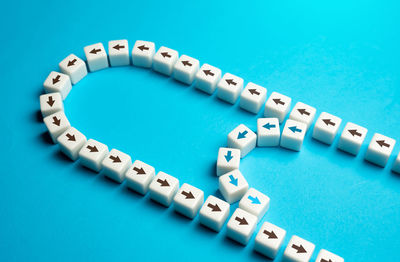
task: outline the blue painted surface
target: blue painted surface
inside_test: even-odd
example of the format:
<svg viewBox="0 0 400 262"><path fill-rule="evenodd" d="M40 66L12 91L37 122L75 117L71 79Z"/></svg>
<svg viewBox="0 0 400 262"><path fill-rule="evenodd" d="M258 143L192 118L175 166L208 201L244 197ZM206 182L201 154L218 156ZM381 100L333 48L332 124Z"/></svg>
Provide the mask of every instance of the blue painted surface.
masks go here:
<svg viewBox="0 0 400 262"><path fill-rule="evenodd" d="M366 142L357 158L336 150L337 138L331 147L312 140L308 132L301 153L293 152L279 148L257 148L241 161L241 170L251 185L271 197L270 209L262 221L269 221L287 230L289 236L296 234L316 244L316 251L325 248L344 257L348 261L397 261L400 242L400 177L390 172L390 167L400 147L396 146L388 165L383 169L362 161L366 146L375 131L400 140L399 120L400 116L400 21L398 1L258 1L246 2L186 1L116 1L112 2L90 1L21 1L4 3L0 11L1 33L1 119L0 234L0 261L7 261L189 261L265 261L263 257L253 253L253 239L245 248L225 239L225 228L218 235L198 225L198 219L188 220L128 190L65 159L56 146L49 144L37 113L43 81L51 70L56 70L59 61L72 52L83 58L83 47L93 43L125 38L131 46L138 39L154 41L158 47L165 45L210 64L266 87L269 93L277 91L317 108L317 115L324 111L340 116L344 122L351 121L369 128ZM65 103L66 113L71 123L88 137L101 141L176 177L204 190L206 195L216 194L218 184L214 171L218 148L226 144L227 134L241 122L256 130L256 116L221 101L148 70L131 67L113 68L91 74L74 87Z"/></svg>

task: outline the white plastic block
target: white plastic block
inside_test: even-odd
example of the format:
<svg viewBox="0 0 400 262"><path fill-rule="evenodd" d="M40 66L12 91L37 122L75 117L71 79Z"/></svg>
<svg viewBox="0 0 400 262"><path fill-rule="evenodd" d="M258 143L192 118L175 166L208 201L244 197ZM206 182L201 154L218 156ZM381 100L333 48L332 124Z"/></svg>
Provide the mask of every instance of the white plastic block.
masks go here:
<svg viewBox="0 0 400 262"><path fill-rule="evenodd" d="M93 171L98 172L101 170L102 166L102 162L108 153L108 147L104 144L97 141L93 139L89 139L79 152L80 161L81 165L93 170Z"/></svg>
<svg viewBox="0 0 400 262"><path fill-rule="evenodd" d="M230 208L230 204L214 196L210 195L206 200L199 213L199 219L200 223L209 228L217 232L219 232L223 226L226 220L229 215Z"/></svg>
<svg viewBox="0 0 400 262"><path fill-rule="evenodd" d="M299 237L294 235L290 240L284 252L282 261L285 262L308 262L310 259L315 248L315 245L312 243Z"/></svg>
<svg viewBox="0 0 400 262"><path fill-rule="evenodd" d="M392 167L392 171L400 174L400 152L397 156L397 157Z"/></svg>
<svg viewBox="0 0 400 262"><path fill-rule="evenodd" d="M236 169L239 169L240 161L240 151L239 149L229 148L225 148L221 147L219 150L218 155L216 168L216 172L217 176L220 176L228 172L232 171Z"/></svg>
<svg viewBox="0 0 400 262"><path fill-rule="evenodd" d="M289 120L290 119L307 124L306 125L308 130L314 119L316 113L316 109L313 107L308 105L301 102L297 102L293 108L289 116Z"/></svg>
<svg viewBox="0 0 400 262"><path fill-rule="evenodd" d="M340 118L325 112L322 112L318 119L317 120L314 127L312 137L317 140L324 143L329 145L332 144L332 143L335 138L342 120Z"/></svg>
<svg viewBox="0 0 400 262"><path fill-rule="evenodd" d="M344 259L341 257L328 251L324 249L321 249L317 257L316 262L344 262Z"/></svg>
<svg viewBox="0 0 400 262"><path fill-rule="evenodd" d="M76 84L77 83L86 76L88 72L87 69L85 62L74 54L70 54L70 55L60 62L59 65L61 72L68 75L72 84Z"/></svg>
<svg viewBox="0 0 400 262"><path fill-rule="evenodd" d="M238 98L243 88L243 79L229 73L226 73L219 82L218 85L217 97L224 101L228 102L229 103L234 104Z"/></svg>
<svg viewBox="0 0 400 262"><path fill-rule="evenodd" d="M128 155L118 150L114 149L112 149L107 156L103 159L102 164L103 171L105 176L119 183L122 183L125 178L125 175L127 170L132 164L131 157Z"/></svg>
<svg viewBox="0 0 400 262"><path fill-rule="evenodd" d="M214 93L215 90L217 85L221 78L221 70L208 64L203 64L199 71L197 73L195 77L196 82L195 87L200 90L201 90L206 93L210 94Z"/></svg>
<svg viewBox="0 0 400 262"><path fill-rule="evenodd" d="M178 59L179 54L178 53L178 52L172 49L162 46L153 57L153 65L152 63L153 70L162 74L169 76L173 73L173 68Z"/></svg>
<svg viewBox="0 0 400 262"><path fill-rule="evenodd" d="M238 170L234 170L230 172L223 175L219 177L219 189L222 195L227 202L231 204L240 200L247 191L249 186L246 180L243 176L241 172Z"/></svg>
<svg viewBox="0 0 400 262"><path fill-rule="evenodd" d="M81 149L85 144L87 140L85 136L80 132L76 129L72 127L70 127L62 134L57 138L58 143L62 152L72 160L74 161L78 159L79 155L79 152Z"/></svg>
<svg viewBox="0 0 400 262"><path fill-rule="evenodd" d="M176 178L165 173L160 171L153 180L150 184L149 188L150 196L151 199L167 207L169 207L173 199L173 198L177 192L179 187L179 180Z"/></svg>
<svg viewBox="0 0 400 262"><path fill-rule="evenodd" d="M286 122L282 132L280 144L280 146L289 149L296 151L300 151L302 146L307 128L306 124L304 123L289 119Z"/></svg>
<svg viewBox="0 0 400 262"><path fill-rule="evenodd" d="M42 116L45 117L59 111L63 111L64 110L62 98L60 93L56 92L58 93L51 93L45 94L40 96L40 105Z"/></svg>
<svg viewBox="0 0 400 262"><path fill-rule="evenodd" d="M72 88L71 80L70 79L69 75L60 73L53 71L52 71L46 79L43 84L46 93L53 93L57 92L61 94L63 100L67 97Z"/></svg>
<svg viewBox="0 0 400 262"><path fill-rule="evenodd" d="M254 250L268 257L269 258L273 259L275 258L283 243L283 241L286 235L286 230L279 227L268 222L265 222L260 229L255 239Z"/></svg>
<svg viewBox="0 0 400 262"><path fill-rule="evenodd" d="M70 124L63 111L59 111L57 112L52 114L45 117L43 120L45 124L52 139L53 143L57 142L58 135L59 136L66 130L70 127Z"/></svg>
<svg viewBox="0 0 400 262"><path fill-rule="evenodd" d="M264 194L253 188L250 188L242 198L239 203L239 208L240 208L256 216L257 218L257 223L264 216L268 209L269 208L270 198Z"/></svg>
<svg viewBox="0 0 400 262"><path fill-rule="evenodd" d="M139 67L149 68L152 66L153 58L153 57L155 53L155 44L152 42L147 41L137 40L132 50L132 64Z"/></svg>
<svg viewBox="0 0 400 262"><path fill-rule="evenodd" d="M344 128L344 129L341 134L340 139L338 143L338 148L348 153L355 155L357 155L365 138L368 131L366 128L360 126L350 122L348 122Z"/></svg>
<svg viewBox="0 0 400 262"><path fill-rule="evenodd" d="M178 191L174 198L174 207L175 211L191 219L192 219L196 216L204 201L204 192L197 188L188 184L184 183Z"/></svg>
<svg viewBox="0 0 400 262"><path fill-rule="evenodd" d="M108 50L110 65L114 67L117 66L125 66L130 65L129 49L128 42L128 41L124 39L122 40L113 40L108 42Z"/></svg>
<svg viewBox="0 0 400 262"><path fill-rule="evenodd" d="M238 126L228 134L228 138L227 143L228 147L240 149L242 158L248 154L249 152L255 148L257 141L257 135L251 130L246 126L243 124L241 124Z"/></svg>
<svg viewBox="0 0 400 262"><path fill-rule="evenodd" d="M177 80L188 85L191 85L194 80L195 76L199 69L199 60L193 58L186 55L182 55L179 59L174 66L173 77Z"/></svg>
<svg viewBox="0 0 400 262"><path fill-rule="evenodd" d="M229 220L227 224L227 229L226 233L228 237L236 241L241 244L246 245L250 239L253 234L257 224L257 217L252 214L244 210L237 208Z"/></svg>
<svg viewBox="0 0 400 262"><path fill-rule="evenodd" d="M386 164L391 154L393 149L396 142L397 141L393 139L378 133L375 133L369 145L365 155L365 159L370 162L382 167L384 167Z"/></svg>
<svg viewBox="0 0 400 262"><path fill-rule="evenodd" d="M255 84L251 82L249 82L246 86L241 94L240 99L240 104L239 102L240 107L246 110L255 114L257 114L258 113L265 102L267 93L267 89L261 86Z"/></svg>
<svg viewBox="0 0 400 262"><path fill-rule="evenodd" d="M104 47L102 43L98 43L84 47L84 52L86 56L88 66L90 71L93 72L103 69L107 68L109 67L108 58L107 54Z"/></svg>
<svg viewBox="0 0 400 262"><path fill-rule="evenodd" d="M270 118L275 117L279 119L279 123L282 123L290 109L291 103L291 98L282 94L276 92L272 92L265 105L264 116Z"/></svg>
<svg viewBox="0 0 400 262"><path fill-rule="evenodd" d="M280 131L279 122L278 118L261 118L257 119L257 146L260 147L266 147L279 146L280 138Z"/></svg>
<svg viewBox="0 0 400 262"><path fill-rule="evenodd" d="M139 160L136 160L131 167L127 170L126 175L126 186L131 189L143 195L145 195L148 191L149 186L150 184L153 180L155 175L155 168Z"/></svg>

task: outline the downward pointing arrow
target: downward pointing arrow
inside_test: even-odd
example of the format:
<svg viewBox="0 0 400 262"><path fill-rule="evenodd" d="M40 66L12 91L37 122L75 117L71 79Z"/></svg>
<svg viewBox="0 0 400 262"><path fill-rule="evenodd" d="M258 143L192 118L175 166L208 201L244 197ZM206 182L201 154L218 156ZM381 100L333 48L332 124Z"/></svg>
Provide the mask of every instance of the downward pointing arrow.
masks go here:
<svg viewBox="0 0 400 262"><path fill-rule="evenodd" d="M119 156L114 156L110 155L109 157L112 161L113 159L113 163L118 163L122 161L120 159Z"/></svg>
<svg viewBox="0 0 400 262"><path fill-rule="evenodd" d="M236 178L232 175L229 175L229 179L230 179L229 183L233 184L235 186L239 185L238 184L238 178Z"/></svg>
<svg viewBox="0 0 400 262"><path fill-rule="evenodd" d="M166 179L162 180L163 179L157 179L157 182L161 184L160 185L163 187L166 186L169 186L169 184Z"/></svg>
<svg viewBox="0 0 400 262"><path fill-rule="evenodd" d="M75 135L72 135L68 133L67 132L66 136L68 139L68 141L76 141Z"/></svg>
<svg viewBox="0 0 400 262"><path fill-rule="evenodd" d="M241 132L238 133L237 139L247 138L246 137L246 136L248 132L246 129L245 131Z"/></svg>
<svg viewBox="0 0 400 262"><path fill-rule="evenodd" d="M87 148L88 150L89 148L90 152L99 152L96 146L92 146L88 145Z"/></svg>
<svg viewBox="0 0 400 262"><path fill-rule="evenodd" d="M167 52L162 52L161 55L165 58L166 57L171 58L171 55Z"/></svg>
<svg viewBox="0 0 400 262"><path fill-rule="evenodd" d="M322 120L328 127L330 125L335 126L335 123L330 120L332 119L324 119Z"/></svg>
<svg viewBox="0 0 400 262"><path fill-rule="evenodd" d="M385 147L389 148L390 146L390 144L385 143L385 140L378 140L376 141L380 146L381 147Z"/></svg>
<svg viewBox="0 0 400 262"><path fill-rule="evenodd" d="M357 132L357 129L352 129L347 131L353 136L357 136L361 137L363 135L361 133Z"/></svg>
<svg viewBox="0 0 400 262"><path fill-rule="evenodd" d="M248 89L251 94L254 95L260 95L260 93L256 90L258 89Z"/></svg>
<svg viewBox="0 0 400 262"><path fill-rule="evenodd" d="M234 79L225 79L225 80L228 84L229 85L236 85L237 83L232 80Z"/></svg>
<svg viewBox="0 0 400 262"><path fill-rule="evenodd" d="M52 107L55 101L56 100L53 100L52 96L49 96L48 99L47 103L48 103L50 107Z"/></svg>
<svg viewBox="0 0 400 262"><path fill-rule="evenodd" d="M137 176L138 175L146 174L143 168L133 167L133 170L137 172Z"/></svg>
<svg viewBox="0 0 400 262"><path fill-rule="evenodd" d="M125 48L123 47L125 46L121 45L118 44L113 47L113 48L119 51L119 50Z"/></svg>
<svg viewBox="0 0 400 262"><path fill-rule="evenodd" d="M185 66L190 66L191 68L192 64L188 61L182 61L182 64Z"/></svg>
<svg viewBox="0 0 400 262"><path fill-rule="evenodd" d="M281 100L280 98L276 98L278 99L274 99L272 100L276 103L275 104L279 105L278 104L284 105L286 104L282 101Z"/></svg>
<svg viewBox="0 0 400 262"><path fill-rule="evenodd" d="M307 110L306 112L306 109L297 109L300 113L301 115L305 115L310 116L310 114Z"/></svg>
<svg viewBox="0 0 400 262"><path fill-rule="evenodd" d="M211 70L203 70L203 71L205 74L206 75L214 76L214 73L211 72Z"/></svg>
<svg viewBox="0 0 400 262"><path fill-rule="evenodd" d="M264 230L263 233L267 235L268 235L268 239L276 239L278 238L272 229L271 232L270 232L266 230Z"/></svg>
<svg viewBox="0 0 400 262"><path fill-rule="evenodd" d="M62 119L58 119L55 115L53 118L53 124L58 125L56 126L60 126L61 120Z"/></svg>
<svg viewBox="0 0 400 262"><path fill-rule="evenodd" d="M96 54L101 51L101 49L97 49L93 48L90 52L90 53L95 54Z"/></svg>
<svg viewBox="0 0 400 262"><path fill-rule="evenodd" d="M58 75L56 77L52 79L52 81L53 85L60 81L60 77L62 76Z"/></svg>
<svg viewBox="0 0 400 262"><path fill-rule="evenodd" d="M146 45L140 45L142 46L138 46L138 49L142 50L140 51L149 50L149 47L144 46Z"/></svg>
<svg viewBox="0 0 400 262"><path fill-rule="evenodd" d="M217 204L213 205L210 203L208 203L207 207L211 208L212 210L212 212L218 212L222 210L220 208Z"/></svg>
<svg viewBox="0 0 400 262"><path fill-rule="evenodd" d="M227 162L231 162L229 161L233 158L232 154L232 151L229 150L225 156L224 156Z"/></svg>
<svg viewBox="0 0 400 262"><path fill-rule="evenodd" d="M182 191L182 193L181 194L185 196L185 199L194 199L194 196L191 191L187 192L186 191Z"/></svg>
<svg viewBox="0 0 400 262"><path fill-rule="evenodd" d="M307 252L302 245L298 246L294 244L292 246L293 249L297 250L297 253L307 253Z"/></svg>
<svg viewBox="0 0 400 262"><path fill-rule="evenodd" d="M247 220L243 217L244 218L235 217L235 220L239 222L239 225L248 225L248 224Z"/></svg>
<svg viewBox="0 0 400 262"><path fill-rule="evenodd" d="M69 61L67 65L67 67L75 65L75 64L77 60L78 59L74 59L70 61Z"/></svg>

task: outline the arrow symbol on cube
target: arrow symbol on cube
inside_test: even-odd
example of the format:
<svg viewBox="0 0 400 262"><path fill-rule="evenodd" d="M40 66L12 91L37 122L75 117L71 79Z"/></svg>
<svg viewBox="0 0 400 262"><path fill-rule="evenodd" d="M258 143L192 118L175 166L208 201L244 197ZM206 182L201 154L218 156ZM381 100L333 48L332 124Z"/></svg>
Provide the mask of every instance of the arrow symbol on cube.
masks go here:
<svg viewBox="0 0 400 262"><path fill-rule="evenodd" d="M60 81L60 75L57 75L56 77L52 79L52 81L53 85Z"/></svg>
<svg viewBox="0 0 400 262"><path fill-rule="evenodd" d="M241 132L238 133L237 139L247 138L246 137L246 136L248 132L246 129L245 131Z"/></svg>
<svg viewBox="0 0 400 262"><path fill-rule="evenodd" d="M101 51L101 49L97 49L93 48L90 52L90 53L95 54L96 54Z"/></svg>
<svg viewBox="0 0 400 262"><path fill-rule="evenodd" d="M88 150L89 148L90 152L99 152L96 146L92 146L88 145L87 148Z"/></svg>
<svg viewBox="0 0 400 262"><path fill-rule="evenodd" d="M251 94L254 95L260 95L260 93L256 90L258 89L248 89Z"/></svg>
<svg viewBox="0 0 400 262"><path fill-rule="evenodd" d="M262 232L268 236L268 239L276 239L278 238L272 229L271 232L270 232L266 230L265 230Z"/></svg>
<svg viewBox="0 0 400 262"><path fill-rule="evenodd" d="M118 163L122 161L120 159L119 156L114 156L110 155L109 157L112 161L113 159L113 163Z"/></svg>
<svg viewBox="0 0 400 262"><path fill-rule="evenodd" d="M229 85L236 85L237 83L232 80L234 79L227 79L225 80L228 84Z"/></svg>
<svg viewBox="0 0 400 262"><path fill-rule="evenodd" d="M248 198L251 202L252 200L252 204L261 204L261 203L258 197L256 197L258 196L254 197L250 195L249 194Z"/></svg>
<svg viewBox="0 0 400 262"><path fill-rule="evenodd" d="M78 59L74 59L70 61L68 61L68 66L67 64L68 68L70 66L76 65L75 64L77 60Z"/></svg>
<svg viewBox="0 0 400 262"><path fill-rule="evenodd" d="M53 124L58 125L56 126L60 126L61 120L62 119L58 119L55 115L53 118Z"/></svg>
<svg viewBox="0 0 400 262"><path fill-rule="evenodd" d="M206 75L214 76L214 73L211 72L211 70L203 70L203 71L205 74Z"/></svg>
<svg viewBox="0 0 400 262"><path fill-rule="evenodd" d="M169 184L166 179L162 180L163 179L157 179L157 182L161 184L160 185L163 187L166 186L169 186Z"/></svg>
<svg viewBox="0 0 400 262"><path fill-rule="evenodd" d="M48 99L47 103L48 103L50 107L52 107L55 101L55 99L54 101L52 96L49 96Z"/></svg>
<svg viewBox="0 0 400 262"><path fill-rule="evenodd" d="M322 258L320 261L321 262L333 262L331 259L327 260Z"/></svg>
<svg viewBox="0 0 400 262"><path fill-rule="evenodd" d="M162 52L161 55L165 58L166 57L171 58L171 55L167 52Z"/></svg>
<svg viewBox="0 0 400 262"><path fill-rule="evenodd" d="M238 186L238 178L236 178L232 175L229 175L229 179L230 179L229 183L233 184L234 186Z"/></svg>
<svg viewBox="0 0 400 262"><path fill-rule="evenodd" d="M363 135L361 133L357 132L357 129L352 129L347 131L353 136L357 136L361 137Z"/></svg>
<svg viewBox="0 0 400 262"><path fill-rule="evenodd" d="M119 50L125 48L123 47L125 46L121 45L118 44L113 47L113 48L119 51Z"/></svg>
<svg viewBox="0 0 400 262"><path fill-rule="evenodd" d="M220 208L217 204L213 205L210 203L208 203L207 207L211 208L212 210L212 212L218 212L222 210Z"/></svg>
<svg viewBox="0 0 400 262"><path fill-rule="evenodd" d="M305 115L310 116L310 112L306 111L306 109L297 109L301 115Z"/></svg>
<svg viewBox="0 0 400 262"><path fill-rule="evenodd" d="M192 64L188 61L182 61L182 64L185 66L190 66L191 68Z"/></svg>
<svg viewBox="0 0 400 262"><path fill-rule="evenodd" d="M235 220L239 222L239 225L248 225L248 223L246 219L245 218L245 217L242 218L236 217L235 216Z"/></svg>
<svg viewBox="0 0 400 262"><path fill-rule="evenodd" d="M275 128L276 126L276 125L268 123L264 125L263 126L263 127L269 130L272 128Z"/></svg>
<svg viewBox="0 0 400 262"><path fill-rule="evenodd" d="M278 99L274 99L272 100L276 103L275 104L279 105L278 104L282 105L286 105L285 104L283 101L282 102L280 98L276 98Z"/></svg>
<svg viewBox="0 0 400 262"><path fill-rule="evenodd" d="M390 146L390 144L385 143L385 140L378 140L376 141L380 146L381 147L385 147L389 148Z"/></svg>
<svg viewBox="0 0 400 262"><path fill-rule="evenodd" d="M133 167L133 170L137 172L137 176L138 175L146 174L144 169L143 168Z"/></svg>
<svg viewBox="0 0 400 262"><path fill-rule="evenodd" d="M297 250L297 253L307 253L307 252L302 245L298 246L294 244L292 246L293 249Z"/></svg>
<svg viewBox="0 0 400 262"><path fill-rule="evenodd" d="M138 49L142 50L140 51L149 50L149 47L144 46L146 45L140 45L142 46L138 46Z"/></svg>
<svg viewBox="0 0 400 262"><path fill-rule="evenodd" d="M335 123L330 120L332 119L324 119L322 120L328 127L330 125L335 126Z"/></svg>
<svg viewBox="0 0 400 262"><path fill-rule="evenodd" d="M181 194L185 196L185 199L194 199L194 196L191 191L187 192L186 191L182 191L182 193Z"/></svg>
<svg viewBox="0 0 400 262"><path fill-rule="evenodd" d="M229 150L225 156L224 156L227 162L231 162L229 161L233 158L232 154L232 151Z"/></svg>
<svg viewBox="0 0 400 262"><path fill-rule="evenodd" d="M68 139L68 141L76 141L75 135L72 135L68 133L67 132L66 136Z"/></svg>
<svg viewBox="0 0 400 262"><path fill-rule="evenodd" d="M302 130L297 128L297 126L291 126L293 127L287 127L294 133L303 131Z"/></svg>

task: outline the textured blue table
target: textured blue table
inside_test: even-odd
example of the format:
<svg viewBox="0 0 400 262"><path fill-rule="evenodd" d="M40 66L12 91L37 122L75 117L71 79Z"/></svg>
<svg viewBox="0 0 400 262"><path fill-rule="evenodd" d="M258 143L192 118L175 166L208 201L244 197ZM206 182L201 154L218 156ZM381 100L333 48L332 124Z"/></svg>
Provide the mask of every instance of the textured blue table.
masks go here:
<svg viewBox="0 0 400 262"><path fill-rule="evenodd" d="M286 229L289 237L296 234L316 244L314 260L319 249L325 248L344 257L348 261L397 261L400 242L400 177L389 170L400 145L396 146L387 166L383 169L362 161L366 146L375 131L400 140L400 30L399 1L256 1L251 3L204 1L195 4L188 1L176 2L128 1L124 2L76 1L6 2L0 10L1 34L1 108L0 245L0 261L205 261L262 261L266 258L253 253L253 240L245 248L225 238L225 230L216 234L200 226L197 218L191 221L128 190L67 160L55 145L48 144L45 127L38 116L39 100L43 81L51 70L57 70L59 61L72 52L83 58L83 47L93 43L125 38L131 45L138 39L153 41L158 47L164 45L208 63L266 87L269 93L277 91L316 107L319 113L325 111L367 127L370 132L357 158L336 150L337 139L331 147L316 142L307 134L301 153L275 148L257 148L242 161L241 170L251 185L264 192L271 198L271 206L264 219ZM91 74L74 87L65 103L66 113L71 123L89 137L121 150L162 170L204 190L206 195L217 193L218 183L213 171L218 148L225 145L228 132L241 123L255 129L257 116L245 112L236 105L232 106L151 71L132 67L114 68Z"/></svg>

